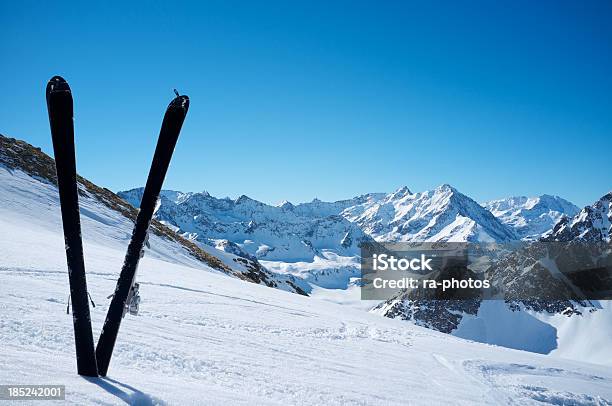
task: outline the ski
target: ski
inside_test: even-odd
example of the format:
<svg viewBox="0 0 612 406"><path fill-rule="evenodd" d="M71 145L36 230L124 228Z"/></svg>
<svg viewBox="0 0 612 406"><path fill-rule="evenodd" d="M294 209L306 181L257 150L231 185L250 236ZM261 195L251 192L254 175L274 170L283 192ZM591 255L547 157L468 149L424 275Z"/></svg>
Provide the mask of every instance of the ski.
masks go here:
<svg viewBox="0 0 612 406"><path fill-rule="evenodd" d="M147 236L149 226L152 219L163 182L183 123L189 107L189 97L176 95L178 96L170 103L165 113L153 159L142 198L136 221L120 275L116 286L96 349L98 371L101 376L106 376L119 329L133 288L135 276L138 265Z"/></svg>
<svg viewBox="0 0 612 406"><path fill-rule="evenodd" d="M98 376L92 333L81 233L76 172L76 164L74 140L73 109L73 101L69 84L62 78L56 75L48 83L46 89L46 98L54 152L60 201L71 297L73 310L73 320L78 374L88 376Z"/></svg>

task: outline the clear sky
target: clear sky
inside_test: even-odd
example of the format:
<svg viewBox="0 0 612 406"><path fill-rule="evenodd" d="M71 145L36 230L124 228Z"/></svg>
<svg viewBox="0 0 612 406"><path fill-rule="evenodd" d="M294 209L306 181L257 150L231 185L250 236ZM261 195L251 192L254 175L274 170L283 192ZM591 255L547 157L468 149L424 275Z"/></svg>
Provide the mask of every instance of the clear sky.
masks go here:
<svg viewBox="0 0 612 406"><path fill-rule="evenodd" d="M212 195L238 197L241 193L266 202L334 200L374 191L391 191L403 185L420 192L446 182L479 201L513 195L557 194L583 206L612 189L612 1L488 1L452 2L370 1L155 2L15 1L0 0L0 70L3 80L0 96L0 133L25 140L52 153L44 93L46 81L56 73L66 77L74 92L78 172L100 185L116 190L144 185L163 114L175 88L191 97L191 107L164 187L187 191L208 190Z"/></svg>

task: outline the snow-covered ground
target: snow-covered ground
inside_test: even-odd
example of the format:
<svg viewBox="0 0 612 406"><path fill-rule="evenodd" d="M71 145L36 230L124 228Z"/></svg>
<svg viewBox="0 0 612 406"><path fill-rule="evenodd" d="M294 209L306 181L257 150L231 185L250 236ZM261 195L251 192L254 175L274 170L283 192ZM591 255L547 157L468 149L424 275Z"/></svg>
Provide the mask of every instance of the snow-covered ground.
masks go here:
<svg viewBox="0 0 612 406"><path fill-rule="evenodd" d="M476 316L465 315L457 330L453 331L453 335L482 342L546 354L550 356L567 358L612 366L612 301L594 301L598 311L584 307L582 316L569 317L562 314L551 314L526 310L515 312L508 311L503 301L483 301Z"/></svg>
<svg viewBox="0 0 612 406"><path fill-rule="evenodd" d="M143 298L141 314L124 321L107 379L86 379L76 376L71 317L66 314L67 278L61 241L56 235L36 229L26 233L6 227L3 221L0 242L3 253L19 251L28 241L37 246L47 240L54 249L33 249L24 265L11 261L0 268L2 287L0 291L0 339L2 343L0 379L1 383L66 384L68 402L76 404L330 404L420 404L536 404L540 401L556 404L612 404L612 371L605 367L557 359L475 343L331 303L244 282L211 272L146 257L141 268L140 279ZM98 247L87 251L88 281L90 291L98 305L92 312L94 335L98 336L106 310L105 296L113 291L123 252L112 248Z"/></svg>
<svg viewBox="0 0 612 406"><path fill-rule="evenodd" d="M268 269L276 273L281 274L293 275L310 283L313 288L339 289L342 290L346 289L349 285L351 278L360 277L360 256L341 256L331 251L326 250L321 252L319 256L315 256L311 262L302 261L290 262L260 260L260 263Z"/></svg>
<svg viewBox="0 0 612 406"><path fill-rule="evenodd" d="M187 255L176 243L155 237L139 269L142 299L140 316L127 316L120 333L107 379L85 379L76 375L71 315L65 314L69 290L56 189L51 185L33 180L22 172L0 169L0 384L65 384L68 403L75 404L438 404L612 404L612 372L608 367L529 353L468 341L362 311L357 287L349 282L348 295L337 295L338 290L315 288L309 298L232 278L211 269ZM105 298L113 291L129 236L129 221L86 199L82 199L83 234L89 290L97 306L91 310L95 338L99 335L109 301Z"/></svg>

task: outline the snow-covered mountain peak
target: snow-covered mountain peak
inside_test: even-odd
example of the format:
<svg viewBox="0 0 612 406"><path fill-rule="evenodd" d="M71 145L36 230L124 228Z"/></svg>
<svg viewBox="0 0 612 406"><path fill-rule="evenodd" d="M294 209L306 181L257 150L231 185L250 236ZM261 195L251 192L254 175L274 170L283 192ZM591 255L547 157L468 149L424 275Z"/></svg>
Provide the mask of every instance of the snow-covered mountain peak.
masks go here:
<svg viewBox="0 0 612 406"><path fill-rule="evenodd" d="M390 198L395 199L399 199L405 197L409 195L412 195L412 193L408 187L406 186L402 186L394 192L389 195Z"/></svg>
<svg viewBox="0 0 612 406"><path fill-rule="evenodd" d="M456 189L449 184L444 183L446 184L442 184L435 188L436 191L444 192L448 193L452 193L457 191Z"/></svg>
<svg viewBox="0 0 612 406"><path fill-rule="evenodd" d="M172 201L176 203L178 203L185 200L189 198L193 193L186 193L178 191L170 190L166 190L162 191L161 196ZM208 195L207 191L202 193Z"/></svg>
<svg viewBox="0 0 612 406"><path fill-rule="evenodd" d="M275 206L285 210L293 210L295 206L290 202L286 200L284 200Z"/></svg>
<svg viewBox="0 0 612 406"><path fill-rule="evenodd" d="M263 204L259 202L243 194L244 195L240 195L235 201L236 206L237 205L242 204L252 204L256 205ZM211 196L209 195L207 194L207 196Z"/></svg>
<svg viewBox="0 0 612 406"><path fill-rule="evenodd" d="M160 193L160 198L175 203L179 203L188 199L198 193L176 191L174 190L162 190ZM123 192L122 198L137 208L144 192L144 187L139 187ZM206 195L209 193L202 192Z"/></svg>
<svg viewBox="0 0 612 406"><path fill-rule="evenodd" d="M565 216L574 216L580 209L570 202L560 197L545 194L537 197L532 197L518 196L495 200L484 203L483 206L490 210L501 222L513 228L521 239L528 240L535 240L550 230L558 222Z"/></svg>
<svg viewBox="0 0 612 406"><path fill-rule="evenodd" d="M488 211L473 200L457 191L454 187L444 184L432 190L412 194L406 187L387 195L381 199L372 199L346 209L341 214L359 225L362 229L379 241L505 241L517 238L511 230L502 224Z"/></svg>

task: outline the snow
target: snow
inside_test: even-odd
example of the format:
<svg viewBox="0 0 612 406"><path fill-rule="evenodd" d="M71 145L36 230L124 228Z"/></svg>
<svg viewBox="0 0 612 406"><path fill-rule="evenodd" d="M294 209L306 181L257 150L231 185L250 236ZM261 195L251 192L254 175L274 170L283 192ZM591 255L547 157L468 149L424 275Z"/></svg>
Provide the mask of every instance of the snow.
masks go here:
<svg viewBox="0 0 612 406"><path fill-rule="evenodd" d="M549 324L541 321L532 314L524 311L516 312L510 312L503 301L492 300L482 302L477 315L465 315L457 329L451 333L456 336L515 349L520 349L537 353L548 354L557 347L557 333L555 328Z"/></svg>
<svg viewBox="0 0 612 406"><path fill-rule="evenodd" d="M611 241L612 231L612 190L592 204L585 207L573 217L566 217L557 223L553 229L546 233L543 237L549 241L569 241L573 240L592 241Z"/></svg>
<svg viewBox="0 0 612 406"><path fill-rule="evenodd" d="M584 307L582 315L569 317L562 314L551 314L544 312L536 312L524 309L514 312L509 310L503 301L490 300L482 302L477 315L464 315L460 325L452 334L456 336L481 342L565 358L612 366L612 301L594 302L599 309L593 312Z"/></svg>
<svg viewBox="0 0 612 406"><path fill-rule="evenodd" d="M564 216L572 217L579 212L579 208L570 202L558 196L544 195L536 197L528 197L522 196L512 197L485 202L483 206L492 212L493 215L499 219L505 224L513 228L521 239L528 240L536 240L545 233L552 229L557 222Z"/></svg>
<svg viewBox="0 0 612 406"><path fill-rule="evenodd" d="M87 380L76 376L70 317L66 315L63 300L67 292L67 275L41 265L31 269L2 269L3 288L0 294L4 317L0 325L0 338L3 343L1 380L5 383L53 383L66 385L69 404L196 404L442 404L452 399L454 404L529 404L544 396L560 399L570 399L577 404L594 404L612 399L612 373L606 368L573 361L564 361L470 342L330 303L300 296L157 260L143 263L140 281L143 300L141 315L127 318L123 323L108 379ZM94 335L98 335L106 308L102 297L112 290L117 272L89 265L89 288L99 305L92 312ZM61 265L62 257L49 252L47 258L55 265Z"/></svg>
<svg viewBox="0 0 612 406"><path fill-rule="evenodd" d="M333 252L328 250L320 251L320 256L315 256L311 262L305 262L301 261L297 262L267 261L261 260L260 263L268 269L276 273L293 275L306 281L315 287L320 287L330 289L346 289L349 285L351 278L360 277L360 256L347 257L338 255Z"/></svg>
<svg viewBox="0 0 612 406"><path fill-rule="evenodd" d="M390 404L485 404L612 404L612 371L607 367L476 343L364 312L357 307L355 285L349 282L346 292L354 296L350 303L341 305L322 288L315 289L314 299L234 279L211 269L187 255L179 245L156 237L151 239L152 248L141 262L138 277L142 299L140 315L125 317L107 378L86 379L76 375L71 315L66 315L66 302L69 290L56 188L0 166L0 305L2 317L0 321L0 381L4 384L65 384L67 404L208 404L212 405L243 404ZM91 199L83 199L83 233L89 292L98 306L92 309L93 336L98 337L108 305L107 295L113 291L129 237L129 221Z"/></svg>
<svg viewBox="0 0 612 406"><path fill-rule="evenodd" d="M487 241L493 240L498 242L511 240L516 238L512 230L497 220L490 212L468 197L462 194L450 185L444 184L433 190L413 193L405 187L378 199L372 199L347 208L341 214L351 221L356 223L368 234L378 241L452 241L457 242L472 241L482 241L478 238L483 238Z"/></svg>
<svg viewBox="0 0 612 406"><path fill-rule="evenodd" d="M290 204L279 207L267 205L243 195L236 200L215 198L206 193L196 193L184 194L172 191L164 191L161 208L155 218L178 227L180 233L188 234L200 244L211 244L211 241L226 239L236 244L246 253L268 261L297 262L312 262L322 249L333 250L336 254L350 257L359 254L359 242L370 239L359 228L337 214L312 216L304 213ZM134 189L126 192L120 192L120 196L137 207L143 189Z"/></svg>
<svg viewBox="0 0 612 406"><path fill-rule="evenodd" d="M19 170L11 171L0 165L0 218L2 222L1 241L3 249L1 265L7 267L22 267L29 264L30 254L24 257L24 253L40 251L45 252L53 251L64 246L57 188L49 183L34 181L31 177ZM81 196L79 200L83 233L88 238L84 238L84 249L86 257L90 252L93 257L107 259L109 249L125 249L130 238L133 223L118 212L104 206L95 199ZM187 252L176 244L152 234L150 238L151 249L147 251L150 258L173 258L174 262L191 266L201 266L200 262L189 256ZM9 244L20 244L12 250L6 249ZM20 240L13 237L19 235L24 237Z"/></svg>
<svg viewBox="0 0 612 406"><path fill-rule="evenodd" d="M557 349L552 351L550 355L571 359L575 359L612 366L612 301L601 301L597 303L601 310L593 312L586 312L580 319L573 317L566 317L560 314L548 315L534 314L534 316L548 323L556 328L559 339Z"/></svg>

